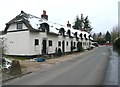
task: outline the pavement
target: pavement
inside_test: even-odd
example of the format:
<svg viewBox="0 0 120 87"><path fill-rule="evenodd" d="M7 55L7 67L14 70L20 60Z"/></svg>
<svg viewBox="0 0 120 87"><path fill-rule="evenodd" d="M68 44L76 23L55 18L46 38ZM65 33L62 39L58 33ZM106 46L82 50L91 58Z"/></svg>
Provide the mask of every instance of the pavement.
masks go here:
<svg viewBox="0 0 120 87"><path fill-rule="evenodd" d="M118 62L118 59L120 59L120 57L117 52L114 51L114 52L112 48L110 49L110 59L108 64L108 67L106 71L106 77L105 77L104 85L120 85L120 82L117 81L120 81L120 80L118 80L118 77L120 79L120 76L118 75L119 73L118 72L119 71L119 67L118 66L120 64L120 62ZM119 76L119 77L118 76Z"/></svg>

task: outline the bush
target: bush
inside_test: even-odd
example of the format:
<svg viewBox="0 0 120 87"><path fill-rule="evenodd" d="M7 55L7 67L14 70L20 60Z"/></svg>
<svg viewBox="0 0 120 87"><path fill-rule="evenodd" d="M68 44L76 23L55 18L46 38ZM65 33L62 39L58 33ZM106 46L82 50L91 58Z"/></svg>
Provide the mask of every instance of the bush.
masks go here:
<svg viewBox="0 0 120 87"><path fill-rule="evenodd" d="M119 55L120 55L120 49L117 50Z"/></svg>
<svg viewBox="0 0 120 87"><path fill-rule="evenodd" d="M120 52L120 37L118 38L114 41L113 48L114 50L118 51L119 54Z"/></svg>
<svg viewBox="0 0 120 87"><path fill-rule="evenodd" d="M58 56L60 57L62 54L62 52L60 48L58 48Z"/></svg>

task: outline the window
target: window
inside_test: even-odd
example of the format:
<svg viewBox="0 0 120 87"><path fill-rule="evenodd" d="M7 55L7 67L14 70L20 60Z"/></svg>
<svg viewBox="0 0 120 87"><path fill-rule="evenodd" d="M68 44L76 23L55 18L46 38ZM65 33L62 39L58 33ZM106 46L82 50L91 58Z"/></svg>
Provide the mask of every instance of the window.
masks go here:
<svg viewBox="0 0 120 87"><path fill-rule="evenodd" d="M21 23L17 23L17 29L22 29L23 28L23 24Z"/></svg>
<svg viewBox="0 0 120 87"><path fill-rule="evenodd" d="M39 39L35 39L35 46L38 45L39 45Z"/></svg>
<svg viewBox="0 0 120 87"><path fill-rule="evenodd" d="M83 42L83 46L85 46L85 42Z"/></svg>
<svg viewBox="0 0 120 87"><path fill-rule="evenodd" d="M90 45L91 45L90 41L89 44Z"/></svg>
<svg viewBox="0 0 120 87"><path fill-rule="evenodd" d="M49 46L52 46L52 40L49 40Z"/></svg>
<svg viewBox="0 0 120 87"><path fill-rule="evenodd" d="M45 31L49 32L49 25L47 23L43 23L41 24L39 29L41 29L44 33Z"/></svg>
<svg viewBox="0 0 120 87"><path fill-rule="evenodd" d="M86 42L84 42L84 43L86 47Z"/></svg>
<svg viewBox="0 0 120 87"><path fill-rule="evenodd" d="M76 45L75 41L74 43L74 47Z"/></svg>
<svg viewBox="0 0 120 87"><path fill-rule="evenodd" d="M66 43L66 46L68 46L68 40Z"/></svg>
<svg viewBox="0 0 120 87"><path fill-rule="evenodd" d="M61 46L61 42L59 40L58 45L59 46Z"/></svg>

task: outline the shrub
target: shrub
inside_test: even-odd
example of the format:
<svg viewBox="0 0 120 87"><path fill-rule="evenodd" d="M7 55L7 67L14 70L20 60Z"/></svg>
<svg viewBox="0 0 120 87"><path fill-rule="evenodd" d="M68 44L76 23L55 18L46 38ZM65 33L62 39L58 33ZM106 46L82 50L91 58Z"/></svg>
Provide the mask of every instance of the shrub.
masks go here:
<svg viewBox="0 0 120 87"><path fill-rule="evenodd" d="M120 37L118 38L114 41L113 48L114 50L118 51L119 54L120 52Z"/></svg>
<svg viewBox="0 0 120 87"><path fill-rule="evenodd" d="M120 49L117 50L119 55L120 55Z"/></svg>
<svg viewBox="0 0 120 87"><path fill-rule="evenodd" d="M62 52L60 48L58 48L58 56L60 57L62 54Z"/></svg>

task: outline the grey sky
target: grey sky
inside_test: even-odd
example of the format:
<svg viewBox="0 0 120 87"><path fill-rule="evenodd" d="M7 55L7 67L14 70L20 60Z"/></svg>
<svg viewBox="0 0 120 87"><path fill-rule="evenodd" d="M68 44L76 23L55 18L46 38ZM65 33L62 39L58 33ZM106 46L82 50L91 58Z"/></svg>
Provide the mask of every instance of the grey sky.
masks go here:
<svg viewBox="0 0 120 87"><path fill-rule="evenodd" d="M102 32L111 31L112 27L117 25L118 23L118 1L120 0L1 0L0 3L0 30L2 30L5 28L5 24L13 18L20 13L21 10L25 11L27 13L35 15L40 17L42 13L43 10L46 10L49 17L49 20L60 24L66 25L67 21L71 21L70 22L72 25L74 21L76 16L78 15L79 17L81 14L81 12L84 16L84 17L88 16L90 20L91 24L93 28L93 32Z"/></svg>

